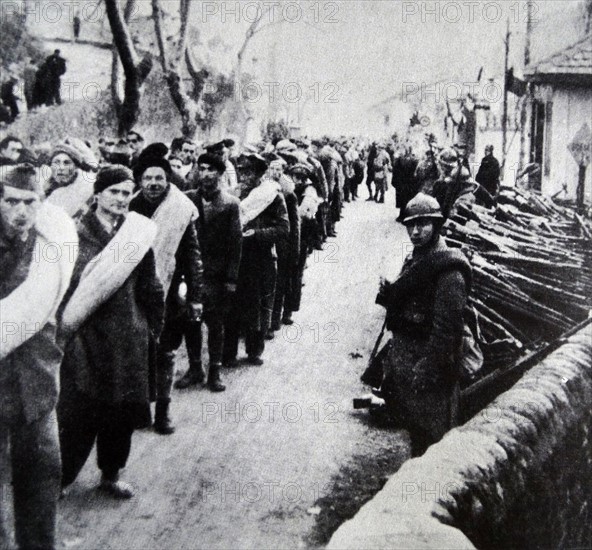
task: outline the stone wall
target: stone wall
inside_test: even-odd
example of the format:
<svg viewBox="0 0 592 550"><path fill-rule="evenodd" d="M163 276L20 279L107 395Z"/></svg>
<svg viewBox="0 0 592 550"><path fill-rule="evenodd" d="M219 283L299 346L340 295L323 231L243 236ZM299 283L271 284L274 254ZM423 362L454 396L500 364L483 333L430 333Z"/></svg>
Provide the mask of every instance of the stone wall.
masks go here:
<svg viewBox="0 0 592 550"><path fill-rule="evenodd" d="M450 432L440 443L431 447L422 457L408 461L387 483L381 492L335 532L329 544L328 549L368 548L592 548L592 325L588 325L526 374L518 383L463 426Z"/></svg>

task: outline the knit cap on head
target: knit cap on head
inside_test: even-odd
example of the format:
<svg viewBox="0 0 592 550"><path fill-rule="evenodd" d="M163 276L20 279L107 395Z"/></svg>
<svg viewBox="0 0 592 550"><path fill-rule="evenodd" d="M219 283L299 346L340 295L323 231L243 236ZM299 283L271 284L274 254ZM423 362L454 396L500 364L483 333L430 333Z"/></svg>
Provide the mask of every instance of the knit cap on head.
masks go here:
<svg viewBox="0 0 592 550"><path fill-rule="evenodd" d="M15 166L6 166L0 167L0 185L5 186L13 187L21 190L32 191L41 195L40 186L40 182L35 169L31 164L20 164Z"/></svg>
<svg viewBox="0 0 592 550"><path fill-rule="evenodd" d="M82 156L78 150L74 147L68 144L64 143L60 143L54 147L50 155L51 162L56 156L60 154L64 154L71 158L76 167L81 168L83 163Z"/></svg>
<svg viewBox="0 0 592 550"><path fill-rule="evenodd" d="M146 147L139 156L133 172L136 181L139 182L142 176L147 169L153 167L158 167L164 170L168 178L172 173L172 169L168 160L165 158L168 152L168 147L162 143L153 143Z"/></svg>
<svg viewBox="0 0 592 550"><path fill-rule="evenodd" d="M122 165L109 165L101 168L98 173L94 185L94 193L96 194L101 192L111 186L127 181L134 182L134 177L132 171L128 168Z"/></svg>
<svg viewBox="0 0 592 550"><path fill-rule="evenodd" d="M197 164L205 164L209 165L218 171L218 172L222 173L226 171L226 166L219 156L211 153L204 153L199 156Z"/></svg>

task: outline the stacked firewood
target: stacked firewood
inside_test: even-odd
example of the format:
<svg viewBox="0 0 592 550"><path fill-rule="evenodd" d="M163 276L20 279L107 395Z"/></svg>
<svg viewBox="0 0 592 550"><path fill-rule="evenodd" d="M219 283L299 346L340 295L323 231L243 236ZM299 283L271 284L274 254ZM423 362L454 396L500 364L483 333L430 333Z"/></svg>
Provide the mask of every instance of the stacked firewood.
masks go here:
<svg viewBox="0 0 592 550"><path fill-rule="evenodd" d="M508 365L525 353L545 345L587 317L592 307L592 228L589 221L580 216L574 209L557 205L550 199L513 188L502 192L494 209L488 209L475 205L458 205L455 214L446 224L444 234L449 245L462 248L470 259L473 267L473 284L471 301L477 315L481 332L480 339L485 361L482 374L499 367Z"/></svg>

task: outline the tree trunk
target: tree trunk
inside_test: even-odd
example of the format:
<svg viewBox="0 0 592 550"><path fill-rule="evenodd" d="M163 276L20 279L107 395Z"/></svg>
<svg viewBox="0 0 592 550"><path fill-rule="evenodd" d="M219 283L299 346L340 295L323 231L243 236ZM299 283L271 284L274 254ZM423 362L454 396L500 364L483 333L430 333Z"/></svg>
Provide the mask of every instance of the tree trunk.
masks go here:
<svg viewBox="0 0 592 550"><path fill-rule="evenodd" d="M119 124L118 131L119 135L123 136L132 130L138 119L140 111L141 87L152 67L152 60L150 54L146 54L143 59L139 60L129 32L126 19L122 16L117 0L105 0L107 14L113 36L113 40L121 61L125 78L124 89L124 96L120 103L116 99L114 102ZM136 0L128 0L125 9L125 14L128 19L132 12ZM112 82L112 93L114 88Z"/></svg>

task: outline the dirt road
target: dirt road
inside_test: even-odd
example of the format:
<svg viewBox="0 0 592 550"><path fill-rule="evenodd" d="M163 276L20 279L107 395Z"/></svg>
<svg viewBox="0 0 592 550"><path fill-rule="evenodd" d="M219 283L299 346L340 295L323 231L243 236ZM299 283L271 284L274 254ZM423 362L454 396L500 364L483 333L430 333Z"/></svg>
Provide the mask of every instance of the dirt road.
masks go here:
<svg viewBox="0 0 592 550"><path fill-rule="evenodd" d="M346 206L338 229L339 235L308 260L302 310L295 315L296 324L287 328L266 348L263 367L243 367L223 373L228 390L220 395L203 390L174 392L172 410L177 432L167 438L145 430L134 435L131 457L122 477L137 487L137 497L128 502L113 502L95 491L99 475L93 455L66 499L60 502L59 541L66 548L160 549L231 548L294 548L321 545L338 522L352 513L367 496L368 487L382 482L379 478L408 456L408 443L404 432L378 430L368 425L364 414L352 411L351 398L364 390L358 381L382 320L381 309L373 304L380 274L392 276L402 259L404 230L395 222L394 193L390 190L385 206L360 200ZM179 370L186 369L186 357L179 355Z"/></svg>

